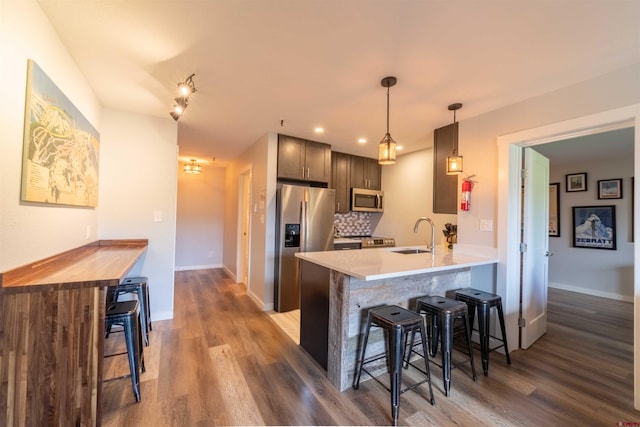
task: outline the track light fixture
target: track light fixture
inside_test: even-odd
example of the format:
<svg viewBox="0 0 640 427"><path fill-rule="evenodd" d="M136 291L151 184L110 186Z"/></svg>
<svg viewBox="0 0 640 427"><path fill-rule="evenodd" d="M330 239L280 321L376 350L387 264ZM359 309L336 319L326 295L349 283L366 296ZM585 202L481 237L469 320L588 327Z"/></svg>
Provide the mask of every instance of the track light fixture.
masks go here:
<svg viewBox="0 0 640 427"><path fill-rule="evenodd" d="M197 91L193 80L195 73L189 76L184 82L180 82L177 84L178 88L179 96L175 98L174 110L169 113L173 119L177 121L181 116L184 112L189 104L189 99L191 95Z"/></svg>

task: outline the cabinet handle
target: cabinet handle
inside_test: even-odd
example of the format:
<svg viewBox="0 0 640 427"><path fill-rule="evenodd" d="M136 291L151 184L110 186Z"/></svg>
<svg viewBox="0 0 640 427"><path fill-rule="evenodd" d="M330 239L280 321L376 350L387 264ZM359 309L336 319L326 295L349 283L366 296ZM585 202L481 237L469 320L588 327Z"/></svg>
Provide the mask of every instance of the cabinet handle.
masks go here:
<svg viewBox="0 0 640 427"><path fill-rule="evenodd" d="M340 209L340 202L337 202L337 210L339 213Z"/></svg>
<svg viewBox="0 0 640 427"><path fill-rule="evenodd" d="M309 180L310 176L310 168L307 168L307 177Z"/></svg>

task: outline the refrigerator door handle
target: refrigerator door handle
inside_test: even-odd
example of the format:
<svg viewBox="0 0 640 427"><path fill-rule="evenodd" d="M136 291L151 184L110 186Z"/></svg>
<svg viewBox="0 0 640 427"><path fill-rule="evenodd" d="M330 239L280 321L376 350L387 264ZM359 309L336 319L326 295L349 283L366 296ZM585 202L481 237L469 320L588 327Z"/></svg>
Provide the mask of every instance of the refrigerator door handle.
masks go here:
<svg viewBox="0 0 640 427"><path fill-rule="evenodd" d="M304 200L300 202L300 225L301 223L300 230L300 252L306 252L307 248L306 249L307 243L307 202L308 201Z"/></svg>

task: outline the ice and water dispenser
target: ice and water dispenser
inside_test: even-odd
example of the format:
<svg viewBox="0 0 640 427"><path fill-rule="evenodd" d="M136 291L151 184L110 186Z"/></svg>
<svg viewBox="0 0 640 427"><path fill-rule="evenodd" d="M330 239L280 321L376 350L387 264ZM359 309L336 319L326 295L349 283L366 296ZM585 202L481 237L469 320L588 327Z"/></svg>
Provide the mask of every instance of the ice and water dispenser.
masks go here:
<svg viewBox="0 0 640 427"><path fill-rule="evenodd" d="M285 224L284 241L284 247L300 247L300 224Z"/></svg>

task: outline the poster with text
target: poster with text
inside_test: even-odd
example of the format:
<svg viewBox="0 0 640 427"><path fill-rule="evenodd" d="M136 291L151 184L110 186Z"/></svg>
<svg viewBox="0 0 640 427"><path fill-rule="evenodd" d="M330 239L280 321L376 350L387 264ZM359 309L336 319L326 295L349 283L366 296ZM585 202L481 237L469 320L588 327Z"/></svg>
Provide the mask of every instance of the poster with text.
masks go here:
<svg viewBox="0 0 640 427"><path fill-rule="evenodd" d="M585 206L573 207L573 246L575 247L616 250L615 206Z"/></svg>

